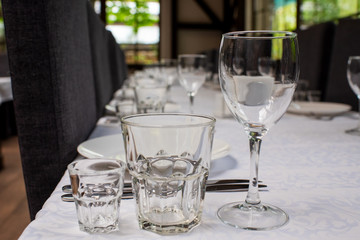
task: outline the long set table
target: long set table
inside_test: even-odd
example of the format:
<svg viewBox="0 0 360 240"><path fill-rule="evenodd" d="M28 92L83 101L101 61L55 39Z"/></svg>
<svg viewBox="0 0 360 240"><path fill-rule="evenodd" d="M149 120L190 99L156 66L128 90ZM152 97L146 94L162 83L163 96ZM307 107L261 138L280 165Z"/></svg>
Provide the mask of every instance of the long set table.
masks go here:
<svg viewBox="0 0 360 240"><path fill-rule="evenodd" d="M76 214L75 203L61 202L62 186L69 183L69 176L66 172L51 196L36 217L24 231L19 239L175 239L248 239L278 239L308 239L360 239L360 137L345 134L344 131L357 126L358 120L356 113L347 113L332 119L318 119L287 113L269 132L263 139L260 160L259 177L268 187L268 191L259 193L263 202L270 203L283 209L289 214L290 220L288 224L278 229L266 231L256 231L237 229L224 224L216 217L217 210L224 204L245 199L246 192L220 193L206 192L202 223L189 233L177 235L162 236L138 228L134 200L122 200L120 214L120 231L107 234L89 234L79 230ZM227 156L211 161L210 179L231 178L249 178L249 148L248 139L240 125L232 117L222 118L217 117L215 139L222 139L231 145L231 150ZM195 113L213 115L218 109L221 92L210 88L202 87L195 97ZM174 86L171 91L171 99L180 105L183 112L188 110L188 98L184 90L179 86ZM119 126L103 124L99 123L90 138L121 133Z"/></svg>

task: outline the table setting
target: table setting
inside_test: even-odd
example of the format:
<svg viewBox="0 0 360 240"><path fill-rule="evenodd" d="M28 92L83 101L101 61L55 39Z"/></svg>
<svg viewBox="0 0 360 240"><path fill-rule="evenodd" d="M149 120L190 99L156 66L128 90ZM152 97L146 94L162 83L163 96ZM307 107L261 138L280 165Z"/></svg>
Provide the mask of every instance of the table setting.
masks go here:
<svg viewBox="0 0 360 240"><path fill-rule="evenodd" d="M299 75L297 35L289 32L249 31L223 34L220 46L218 89L206 87L205 76L192 91L185 87L181 74L175 79L168 80L154 68L133 75L133 79L116 92L113 98L106 107L107 115L99 119L96 127L88 139L77 146L79 156L70 164L52 194L19 239L239 239L356 239L360 233L360 164L359 136L348 131L359 123L359 117L348 105L337 103L305 102L298 105L292 101ZM188 77L190 70L196 75L203 71L202 63L203 55L179 55L178 69ZM145 85L152 96L139 97L144 91L137 91ZM185 67L184 58L191 58L192 67ZM161 89L161 94L155 94L154 88ZM149 74L156 77L148 79ZM331 118L324 121L323 116ZM158 78L162 81L152 81ZM146 84L140 79L146 79Z"/></svg>

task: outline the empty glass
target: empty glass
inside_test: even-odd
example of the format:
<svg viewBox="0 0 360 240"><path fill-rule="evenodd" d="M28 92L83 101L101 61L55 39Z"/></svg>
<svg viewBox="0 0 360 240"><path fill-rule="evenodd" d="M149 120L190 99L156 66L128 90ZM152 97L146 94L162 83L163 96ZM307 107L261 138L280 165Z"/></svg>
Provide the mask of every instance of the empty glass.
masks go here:
<svg viewBox="0 0 360 240"><path fill-rule="evenodd" d="M348 60L347 69L347 76L348 82L351 88L356 95L358 99L359 103L359 114L360 112L360 56L350 56ZM348 134L360 136L360 119L358 125L356 128L352 129L346 131Z"/></svg>
<svg viewBox="0 0 360 240"><path fill-rule="evenodd" d="M180 84L185 88L190 99L190 110L192 114L193 112L194 98L197 93L199 89L205 82L207 75L207 59L205 55L195 54L186 54L178 56L178 71Z"/></svg>
<svg viewBox="0 0 360 240"><path fill-rule="evenodd" d="M282 117L291 102L299 75L297 38L295 33L270 31L246 31L223 34L220 48L219 73L221 89L228 107L235 118L243 127L249 138L250 150L250 176L249 188L246 200L227 204L218 210L218 216L224 223L237 228L256 230L266 230L279 227L288 222L288 215L278 207L267 204L261 202L258 190L258 174L260 147L263 138L271 127ZM268 69L273 69L273 62L277 63L276 72ZM260 74L259 70L266 72L266 76ZM267 61L259 61L265 57ZM241 57L244 61L237 61ZM258 63L263 64L260 68Z"/></svg>
<svg viewBox="0 0 360 240"><path fill-rule="evenodd" d="M115 106L116 114L119 120L123 117L129 115L135 114L136 113L134 101L130 100L124 100L122 101L118 101Z"/></svg>
<svg viewBox="0 0 360 240"><path fill-rule="evenodd" d="M100 232L105 233L118 230L121 197L123 192L123 186L125 167L125 163L109 159L79 159L81 160L76 160L68 165L68 169L70 177L73 197L75 202L80 230L92 233L96 233Z"/></svg>
<svg viewBox="0 0 360 240"><path fill-rule="evenodd" d="M133 188L137 206L137 215L140 228L162 234L171 234L187 232L200 224L205 193L205 184L209 173L211 153L215 122L214 118L205 116L181 114L145 114L129 116L122 118L122 126L125 146L127 165L132 178Z"/></svg>
<svg viewBox="0 0 360 240"><path fill-rule="evenodd" d="M167 94L166 96L167 88L167 82L161 79L143 78L136 80L135 90L135 94L137 113L159 113L164 112L165 105L167 100Z"/></svg>

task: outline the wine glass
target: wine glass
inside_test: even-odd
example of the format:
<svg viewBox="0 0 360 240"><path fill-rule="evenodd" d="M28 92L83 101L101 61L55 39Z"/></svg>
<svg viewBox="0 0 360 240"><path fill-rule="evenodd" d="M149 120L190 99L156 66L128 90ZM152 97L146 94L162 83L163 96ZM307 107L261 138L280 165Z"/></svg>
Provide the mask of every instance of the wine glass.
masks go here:
<svg viewBox="0 0 360 240"><path fill-rule="evenodd" d="M192 114L193 112L194 98L197 93L199 89L204 83L206 79L207 74L207 70L206 68L207 64L207 60L205 55L197 54L184 54L178 56L178 67L179 81L181 85L185 88L190 99L190 110Z"/></svg>
<svg viewBox="0 0 360 240"><path fill-rule="evenodd" d="M287 223L289 219L288 215L280 208L261 202L258 190L258 167L261 141L268 131L284 114L292 100L299 74L297 34L291 32L269 31L245 31L243 32L234 32L223 34L220 47L219 64L220 85L227 105L237 121L242 125L249 138L250 148L250 169L249 188L245 201L226 204L218 210L217 215L223 222L237 228L256 230L265 230L277 228ZM262 76L258 70L259 57L268 57L276 60L278 71L274 71L272 76ZM242 69L242 73L238 75L234 68L234 64L239 57L245 60L238 63L244 66L236 66L237 69Z"/></svg>
<svg viewBox="0 0 360 240"><path fill-rule="evenodd" d="M359 101L359 114L360 112L360 56L350 56L348 60L347 69L347 78L350 86L353 91L356 95ZM356 128L352 129L346 131L348 134L360 136L360 120Z"/></svg>

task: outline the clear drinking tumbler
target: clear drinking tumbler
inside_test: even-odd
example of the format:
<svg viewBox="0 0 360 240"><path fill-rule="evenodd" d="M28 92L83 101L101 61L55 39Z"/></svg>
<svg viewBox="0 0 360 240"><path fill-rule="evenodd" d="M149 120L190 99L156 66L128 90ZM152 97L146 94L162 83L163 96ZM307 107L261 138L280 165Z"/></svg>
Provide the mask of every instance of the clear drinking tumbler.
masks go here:
<svg viewBox="0 0 360 240"><path fill-rule="evenodd" d="M80 230L92 233L101 232L105 233L118 230L120 203L123 190L123 183L125 167L125 163L114 160L106 159L79 159L81 160L76 160L68 165L68 169L70 177L73 197L75 202Z"/></svg>
<svg viewBox="0 0 360 240"><path fill-rule="evenodd" d="M126 152L127 165L132 178L137 207L137 215L140 228L162 234L171 234L187 232L200 223L205 192L205 185L209 171L215 119L211 117L197 115L175 114L145 114L129 116L122 118L122 126Z"/></svg>

